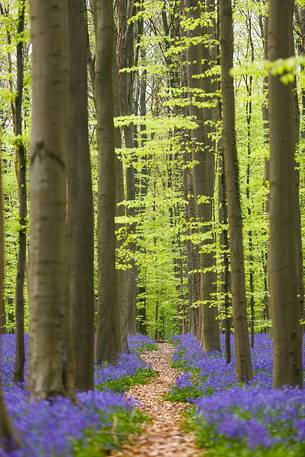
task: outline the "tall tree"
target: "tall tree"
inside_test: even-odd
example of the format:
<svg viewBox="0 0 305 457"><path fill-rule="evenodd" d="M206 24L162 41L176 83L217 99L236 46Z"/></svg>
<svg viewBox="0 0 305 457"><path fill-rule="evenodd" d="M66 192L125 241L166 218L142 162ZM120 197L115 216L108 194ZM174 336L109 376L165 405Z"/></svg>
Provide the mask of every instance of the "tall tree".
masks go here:
<svg viewBox="0 0 305 457"><path fill-rule="evenodd" d="M97 135L99 158L99 183L98 206L98 250L99 272L99 298L97 320L96 360L100 362L104 361L115 362L118 354L122 348L122 341L120 333L120 315L116 287L115 260L116 239L115 234L115 213L116 209L115 184L115 152L114 111L113 83L112 79L114 48L114 33L113 4L112 0L97 0L96 73L95 79L96 84Z"/></svg>
<svg viewBox="0 0 305 457"><path fill-rule="evenodd" d="M281 75L275 75L271 72L269 76L270 138L270 239L268 263L273 345L274 352L273 383L274 387L279 387L283 385L302 385L303 381L302 356L302 332L300 322L301 313L298 297L298 257L295 237L297 222L297 202L295 162L296 136L296 125L294 91L293 83L284 84L281 80ZM293 23L294 1L288 0L284 3L279 0L271 0L268 28L268 57L271 62L290 57L294 54L293 45Z"/></svg>
<svg viewBox="0 0 305 457"><path fill-rule="evenodd" d="M68 214L70 259L69 263L70 277L70 301L72 320L73 345L75 361L75 387L80 390L88 390L93 388L94 347L94 300L93 277L94 240L93 227L93 203L91 169L88 135L88 113L87 64L88 49L86 5L85 0L69 0L70 59L71 83L71 100L70 155L68 162Z"/></svg>
<svg viewBox="0 0 305 457"><path fill-rule="evenodd" d="M119 70L129 67L133 67L136 64L135 59L134 44L135 40L134 25L134 21L127 21L136 13L134 0L118 0L117 6L119 29L119 40L117 50ZM128 271L128 333L135 333L136 329L136 303L137 287L136 266L134 258L134 253L136 248L135 237L136 224L134 223L135 213L135 209L132 205L126 207L127 215L131 220L128 226L128 234L131 240L129 247L133 254L130 261L131 265ZM134 81L135 77L133 72L122 72L119 74L120 114L122 116L134 114L135 110L134 101ZM127 200L131 203L135 201L136 194L135 183L135 170L132 161L132 157L130 157L130 161L126 168L126 194ZM124 135L125 147L131 150L135 147L135 126L131 123L123 127Z"/></svg>
<svg viewBox="0 0 305 457"><path fill-rule="evenodd" d="M33 94L31 153L30 184L31 219L30 228L31 241L30 250L30 345L29 388L34 398L47 398L62 394L72 394L73 388L71 374L68 369L68 350L70 343L67 332L68 299L67 268L66 181L69 144L70 98L68 36L68 0L51 0L45 3L38 0L30 0L31 15Z"/></svg>
<svg viewBox="0 0 305 457"><path fill-rule="evenodd" d="M123 203L126 199L125 197L124 178L124 170L123 163L120 157L116 153L115 162L115 179L116 213L116 217L119 221L116 225L116 286L117 300L120 307L120 316L121 334L122 348L125 352L128 348L128 343L127 339L128 331L129 299L128 295L129 283L129 271L123 268L119 268L118 264L120 260L119 251L123 247L125 240L125 235L124 224L122 224L119 218L126 216L126 209ZM119 98L120 96L117 91L119 75L117 58L115 54L113 62L113 83L114 105L114 114L115 116L119 115ZM115 148L121 149L122 147L121 129L117 127L115 130Z"/></svg>
<svg viewBox="0 0 305 457"><path fill-rule="evenodd" d="M24 296L25 275L27 240L26 232L27 216L27 193L26 170L26 151L24 141L22 137L23 133L23 117L22 113L23 99L24 71L24 50L23 37L25 17L25 0L20 0L18 6L18 13L17 30L18 38L16 58L17 72L17 92L15 100L15 108L14 125L16 148L16 166L18 185L19 215L19 226L18 239L19 237L16 288L16 352L14 378L21 383L24 379L25 350L24 348Z"/></svg>
<svg viewBox="0 0 305 457"><path fill-rule="evenodd" d="M217 318L217 310L213 305L213 295L216 291L216 280L214 270L214 256L211 246L213 239L211 231L214 185L214 171L215 161L213 145L210 140L208 123L214 115L207 109L202 107L202 100L206 100L216 88L207 75L214 57L214 47L209 48L206 44L191 43L187 51L188 65L188 83L191 90L191 98L190 113L195 117L198 123L198 128L192 133L193 151L193 160L197 161L193 169L196 204L196 214L200 226L200 231L206 236L202 248L204 252L199 254L199 267L202 271L200 275L200 290L199 300L202 304L200 311L200 338L205 351L220 350L219 329ZM202 4L197 0L186 0L185 5L188 16L198 21L202 12ZM213 27L197 27L188 31L190 38L196 38L199 34L214 35ZM210 12L212 2L208 2L205 13Z"/></svg>
<svg viewBox="0 0 305 457"><path fill-rule="evenodd" d="M231 283L234 331L235 338L236 372L238 379L242 381L248 381L252 376L252 372L250 351L248 335L247 310L245 287L244 256L242 230L242 220L239 190L239 179L235 124L235 105L234 82L230 71L233 66L233 25L232 4L231 0L220 0L220 34L221 56L221 88L223 108L223 134L224 156L225 176L228 210L230 245L231 273Z"/></svg>
<svg viewBox="0 0 305 457"><path fill-rule="evenodd" d="M224 319L225 343L226 362L227 364L231 362L231 321L230 296L230 280L229 257L229 244L227 224L228 222L227 208L225 175L223 155L223 148L221 144L219 163L219 179L218 183L219 203L219 222L223 227L220 236L220 240L222 252L222 266L223 270L221 276L221 290L223 295Z"/></svg>

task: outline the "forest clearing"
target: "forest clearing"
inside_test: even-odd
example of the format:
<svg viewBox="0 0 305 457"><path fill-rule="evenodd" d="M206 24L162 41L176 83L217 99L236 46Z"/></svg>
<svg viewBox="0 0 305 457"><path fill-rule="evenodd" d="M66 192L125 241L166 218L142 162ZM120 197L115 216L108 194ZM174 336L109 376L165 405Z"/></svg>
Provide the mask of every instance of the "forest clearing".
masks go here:
<svg viewBox="0 0 305 457"><path fill-rule="evenodd" d="M305 0L0 0L0 457L305 457L304 323L305 153Z"/></svg>

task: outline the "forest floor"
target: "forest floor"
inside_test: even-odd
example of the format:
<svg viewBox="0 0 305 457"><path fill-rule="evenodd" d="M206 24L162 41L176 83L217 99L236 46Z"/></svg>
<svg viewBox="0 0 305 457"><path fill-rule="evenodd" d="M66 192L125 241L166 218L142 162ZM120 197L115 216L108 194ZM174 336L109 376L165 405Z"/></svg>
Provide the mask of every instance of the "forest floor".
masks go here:
<svg viewBox="0 0 305 457"><path fill-rule="evenodd" d="M164 398L180 373L177 369L171 367L171 360L174 349L172 345L165 343L158 343L159 350L145 353L141 356L146 363L158 372L158 376L153 378L148 384L135 386L128 391L128 395L140 402L144 411L152 420L145 428L143 433L139 436L131 438L123 447L120 451L112 454L115 457L201 457L204 452L196 447L193 434L184 431L182 425L183 419L182 414L186 407L184 403L175 403L165 400Z"/></svg>

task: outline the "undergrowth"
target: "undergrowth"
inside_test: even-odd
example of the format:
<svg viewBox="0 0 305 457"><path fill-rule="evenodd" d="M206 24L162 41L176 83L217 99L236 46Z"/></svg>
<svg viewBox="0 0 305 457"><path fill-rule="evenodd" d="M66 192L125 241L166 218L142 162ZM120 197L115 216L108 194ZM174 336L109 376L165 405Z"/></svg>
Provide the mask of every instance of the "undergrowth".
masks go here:
<svg viewBox="0 0 305 457"><path fill-rule="evenodd" d="M124 376L118 379L113 379L109 380L102 384L96 385L96 389L101 391L106 390L110 390L116 392L125 392L131 387L138 384L143 385L150 381L154 377L158 375L153 369L149 368L139 368L134 375L130 376Z"/></svg>
<svg viewBox="0 0 305 457"><path fill-rule="evenodd" d="M148 416L143 413L140 409L135 408L131 411L127 411L122 408L122 410L114 414L109 418L109 422L107 426L104 426L98 431L90 429L86 430L83 438L75 442L73 448L75 457L103 457L110 454L111 451L120 448L130 435L135 435L140 434L144 426L149 420Z"/></svg>

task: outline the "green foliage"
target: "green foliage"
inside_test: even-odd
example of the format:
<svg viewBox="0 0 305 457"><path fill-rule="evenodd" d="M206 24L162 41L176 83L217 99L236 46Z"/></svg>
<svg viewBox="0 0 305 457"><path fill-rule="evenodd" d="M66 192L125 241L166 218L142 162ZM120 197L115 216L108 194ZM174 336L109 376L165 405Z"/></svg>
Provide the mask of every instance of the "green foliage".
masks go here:
<svg viewBox="0 0 305 457"><path fill-rule="evenodd" d="M118 449L131 434L140 434L144 424L148 422L148 418L140 409L133 409L131 412L123 410L109 418L109 423L108 427L104 427L97 431L90 429L86 431L84 438L74 443L74 457L102 457L108 455L113 450Z"/></svg>
<svg viewBox="0 0 305 457"><path fill-rule="evenodd" d="M187 372L191 374L190 380L190 385L184 387L184 388L173 386L168 395L167 393L165 398L170 401L175 402L188 402L189 399L197 399L203 395L199 388L199 384L205 379L201 375L199 380L200 371L195 369Z"/></svg>
<svg viewBox="0 0 305 457"><path fill-rule="evenodd" d="M140 353L155 351L159 350L158 346L156 344L152 343L146 343L141 346L137 348L136 348L135 352Z"/></svg>
<svg viewBox="0 0 305 457"><path fill-rule="evenodd" d="M153 370L149 368L141 368L132 376L125 376L118 379L112 379L102 384L96 385L96 389L101 391L104 390L110 390L116 392L125 392L131 387L138 384L145 384L150 381L154 377L158 374Z"/></svg>
<svg viewBox="0 0 305 457"><path fill-rule="evenodd" d="M219 192L221 141L222 128L221 120L210 121L200 126L190 114L190 107L203 108L206 112L217 109L220 103L220 66L217 58L194 77L199 87L189 89L187 79L188 49L203 46L212 47L219 44L207 29L213 27L216 15L204 9L205 1L200 4L200 14L191 18L189 8L184 11L179 0L158 1L146 0L137 3L133 16L127 20L138 32L143 19L143 35L139 34L135 47L136 61L119 72L130 76L136 84L130 93L137 94L138 105L141 87L146 87L145 115L139 115L139 106L128 115L116 117L115 124L121 135L122 145L117 150L117 157L123 163L125 198L118 204L122 211L117 220L117 236L120 246L117 251L116 266L122 270L136 269L138 291L137 302L139 322L145 307L147 332L157 339L165 339L171 334L186 330L189 313L189 279L200 270L188 266L187 245L202 253L212 252L215 258L216 290L208 305L218 307L220 323L224 317L223 304L231 295L223 291L224 256L228 254L219 240L228 227L219 220ZM236 124L241 206L242 206L247 302L254 302L254 322L256 331L261 331L270 326L270 320L266 319L267 287L267 253L269 233L267 203L269 185L265 171L269 155L266 136L268 126L263 119L263 110L268 104L264 79L270 73L281 78L284 83L297 82L300 102L305 82L305 57L300 55L270 63L264 61L264 42L261 28L268 9L268 2L237 0L234 4L235 60L231 73L235 79ZM15 165L15 147L21 140L29 148L31 104L31 74L28 3L26 10L25 33L17 35L17 2L4 0L0 34L1 84L0 92L1 118L0 136L4 190L5 218L5 299L7 314L7 331L13 331L15 324L15 290L19 224L18 217L18 193ZM205 234L195 214L189 217L186 210L195 197L184 188L184 183L198 164L193 158L195 149L199 147L192 139L197 128L204 129L212 141L215 160L215 189L213 199L213 220L207 222ZM25 70L23 115L24 133L21 139L14 136L12 106L16 98L16 43L24 42ZM95 135L96 121L92 81L89 81L89 123L95 214L97 207L98 166ZM305 192L304 115L301 119L301 138L298 154L301 187L300 191L302 228L302 236L305 241ZM132 168L135 175L135 199L128 199L126 193L126 168ZM93 58L95 50L93 16L88 11L89 42ZM213 93L201 90L200 85L208 76L218 85ZM134 139L132 148L126 148L125 127L131 127ZM98 259L95 255L95 288L97 283ZM197 203L206 203L206 196L197 197ZM166 16L170 30L165 30L164 21ZM26 303L26 326L28 326L28 303ZM27 302L28 283L25 289ZM202 306L199 301L192 306ZM252 113L249 119L249 105Z"/></svg>
<svg viewBox="0 0 305 457"><path fill-rule="evenodd" d="M223 436L216 433L211 425L203 424L203 420L194 417L194 411L191 409L185 417L185 427L187 430L195 433L196 442L199 447L207 450L208 457L288 457L303 457L305 450L304 444L299 444L292 448L288 448L281 444L272 446L271 448L260 448L250 449L246 444L239 441L230 440Z"/></svg>

